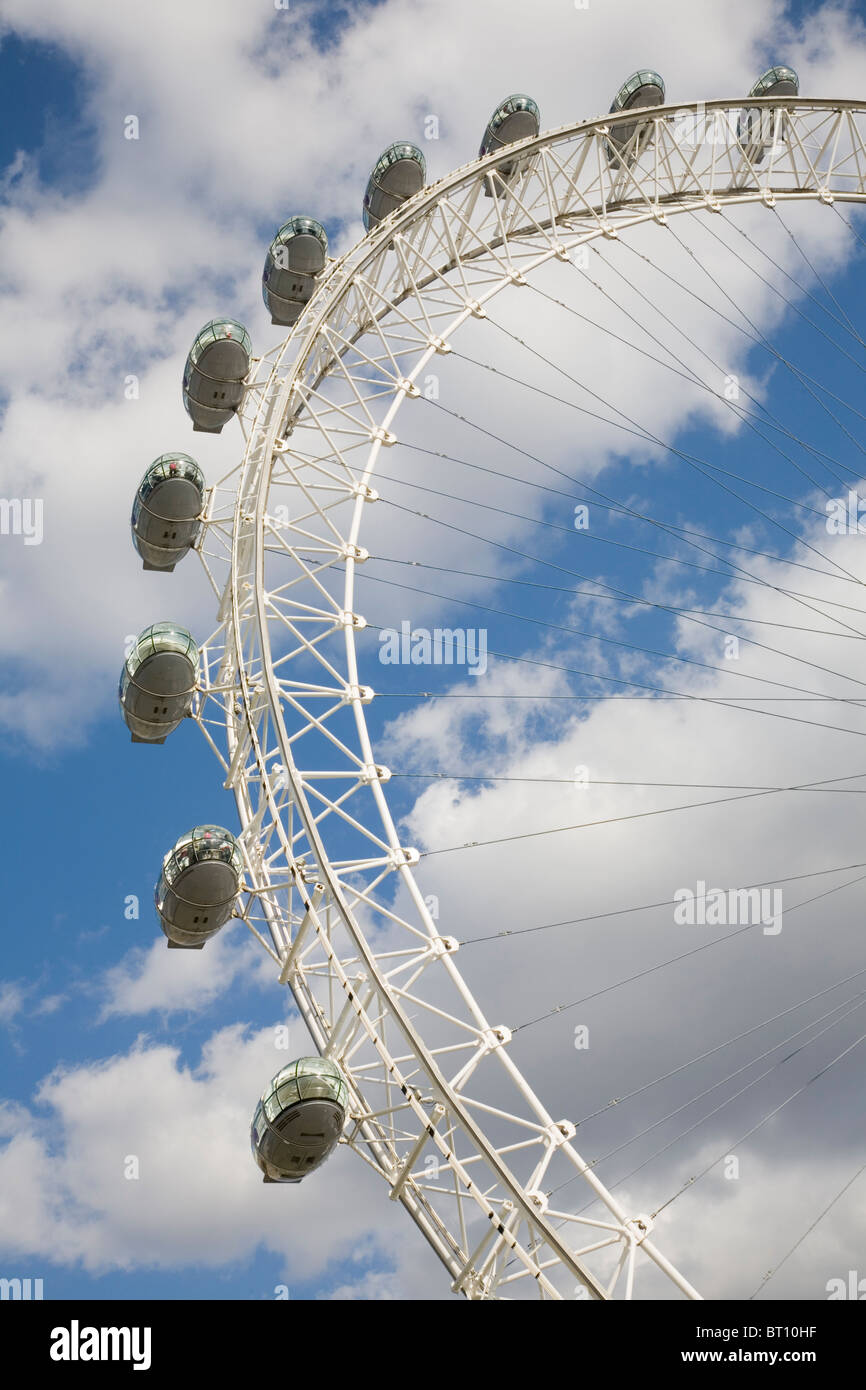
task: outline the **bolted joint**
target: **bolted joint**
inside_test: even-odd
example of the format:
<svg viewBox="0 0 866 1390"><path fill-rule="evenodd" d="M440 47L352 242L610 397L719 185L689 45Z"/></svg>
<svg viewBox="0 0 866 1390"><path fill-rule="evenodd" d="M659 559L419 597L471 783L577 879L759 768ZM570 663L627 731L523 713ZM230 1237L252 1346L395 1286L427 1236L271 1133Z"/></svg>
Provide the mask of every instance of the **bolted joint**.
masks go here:
<svg viewBox="0 0 866 1390"><path fill-rule="evenodd" d="M547 1194L537 1189L527 1190L526 1195L529 1201L541 1216L545 1214L549 1205L549 1199Z"/></svg>
<svg viewBox="0 0 866 1390"><path fill-rule="evenodd" d="M485 1298L488 1291L486 1281L473 1271L469 1271L459 1282L453 1282L451 1288L454 1293L462 1292L469 1301L479 1301Z"/></svg>
<svg viewBox="0 0 866 1390"><path fill-rule="evenodd" d="M343 548L341 554L343 559L351 559L361 564L369 558L369 552L364 548L356 545L346 544Z"/></svg>
<svg viewBox="0 0 866 1390"><path fill-rule="evenodd" d="M345 687L343 695L343 703L347 704L357 699L364 704L370 703L375 696L375 693L372 687L368 686L350 684Z"/></svg>
<svg viewBox="0 0 866 1390"><path fill-rule="evenodd" d="M642 1213L625 1222L625 1228L632 1237L635 1243L639 1245L651 1234L654 1224L650 1216Z"/></svg>
<svg viewBox="0 0 866 1390"><path fill-rule="evenodd" d="M362 766L359 772L359 781L365 784L370 784L374 782L386 782L390 780L391 776L391 771L386 766L371 764Z"/></svg>
<svg viewBox="0 0 866 1390"><path fill-rule="evenodd" d="M388 448L397 442L396 436L382 427L375 427L370 432L370 438L371 442L379 442Z"/></svg>
<svg viewBox="0 0 866 1390"><path fill-rule="evenodd" d="M352 628L359 630L366 628L366 619L361 615L345 610L340 614L337 625L345 629Z"/></svg>
<svg viewBox="0 0 866 1390"><path fill-rule="evenodd" d="M481 1038L486 1052L493 1052L509 1044L512 1039L512 1031L504 1025L497 1025L483 1032Z"/></svg>
<svg viewBox="0 0 866 1390"><path fill-rule="evenodd" d="M442 336L433 336L428 339L428 346L433 347L438 354L449 354L452 350L451 346Z"/></svg>
<svg viewBox="0 0 866 1390"><path fill-rule="evenodd" d="M551 242L551 247L557 259L563 262L568 262L570 258L569 248L560 242Z"/></svg>
<svg viewBox="0 0 866 1390"><path fill-rule="evenodd" d="M552 1148L558 1148L573 1139L576 1134L576 1126L568 1120L561 1120L546 1127L545 1132Z"/></svg>
<svg viewBox="0 0 866 1390"><path fill-rule="evenodd" d="M357 498L363 498L365 501L372 502L379 500L379 495L376 490L362 483L358 483L351 489L351 495Z"/></svg>
<svg viewBox="0 0 866 1390"><path fill-rule="evenodd" d="M402 390L407 397L412 398L416 398L420 397L420 392L417 386L407 378L400 378L397 383L398 389Z"/></svg>
<svg viewBox="0 0 866 1390"><path fill-rule="evenodd" d="M399 847L390 851L388 858L390 864L395 868L417 865L420 861L420 853L415 847Z"/></svg>
<svg viewBox="0 0 866 1390"><path fill-rule="evenodd" d="M449 936L436 936L431 942L430 954L435 958L440 958L446 955L455 953L459 948L459 943L456 938Z"/></svg>
<svg viewBox="0 0 866 1390"><path fill-rule="evenodd" d="M483 319L487 317L486 311L478 300L467 300L466 305L474 318Z"/></svg>

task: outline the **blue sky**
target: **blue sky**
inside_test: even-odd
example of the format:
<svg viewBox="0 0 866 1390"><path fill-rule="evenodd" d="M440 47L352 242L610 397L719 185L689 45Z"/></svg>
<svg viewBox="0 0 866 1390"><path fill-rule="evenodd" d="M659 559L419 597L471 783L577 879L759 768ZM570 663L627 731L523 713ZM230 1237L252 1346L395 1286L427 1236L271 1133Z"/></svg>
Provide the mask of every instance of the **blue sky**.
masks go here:
<svg viewBox="0 0 866 1390"><path fill-rule="evenodd" d="M223 2L202 54L159 5L136 43L131 14L103 22L87 0L62 5L55 25L10 4L0 26L0 292L10 333L0 374L2 495L45 495L45 543L0 537L5 626L0 704L7 912L0 1001L4 1218L0 1231L0 1274L44 1277L47 1297L262 1299L285 1281L294 1297L443 1296L446 1282L409 1221L343 1152L296 1198L296 1189L260 1192L251 1160L221 1204L219 1183L247 1142L236 1109L246 1094L250 1116L274 1054L267 1037L293 1012L236 924L202 954L219 962L195 978L189 955L174 961L183 983L169 990L151 895L163 853L194 823L237 824L215 760L190 721L162 749L131 745L114 697L126 636L165 615L207 632L211 601L191 558L171 578L142 573L128 540L127 513L143 469L164 448L187 449L214 479L239 455L240 433L194 437L179 398L184 353L198 325L220 311L247 322L257 353L277 343L257 290L268 235L295 211L320 216L338 255L358 238L365 169L392 138L422 139L424 113L441 112L442 139L428 150L431 179L474 156L487 114L507 91L525 88L539 99L544 127L606 109L620 79L646 61L666 71L670 99L734 94L771 61L794 61L806 95L853 97L865 54L863 9L762 3L708 55L699 35L714 5L597 3L560 61L520 50L521 6L380 5L296 6L291 34L270 13L245 27ZM527 459L524 449L634 508L819 569L827 562L793 542L805 528L822 551L822 491L729 414L608 339L611 359L635 374L607 382L614 402L682 452L759 482L766 492L727 478L766 518L678 459L456 357L441 367L440 402L414 402L402 439L560 490L545 494L401 447L387 454L362 601L372 629L359 646L373 685L384 694L467 688L448 671L380 666L375 628L401 622L486 627L490 649L552 665L493 663L494 688L538 697L487 722L477 703L381 698L370 709L372 739L394 771L569 777L578 760L613 780L751 782L839 777L866 770L858 738L740 712L678 725L674 707L564 710L541 698L557 690L587 696L619 689L603 676L679 690L750 694L744 669L808 690L841 689L813 667L751 650L726 670L721 637L648 608L629 609L506 581L573 587L575 571L663 602L822 628L813 611L737 584L731 570L653 528L591 504L591 530L576 538L570 519L585 490ZM716 872L744 883L852 861L857 798L826 796L819 816L767 807L660 818L588 847L556 836L520 863L522 882L509 888L510 852L424 861L418 876L460 939L660 898L678 883ZM720 1002L720 1039L857 969L858 887L798 916L771 967L736 946L715 971L669 971L655 996L628 990L580 1015L606 1042L598 1078L574 1095L569 1024L552 1019L515 1046L515 1058L548 1081L554 1114L640 1083L644 1047L654 1076L698 1048L702 1015ZM779 222L762 210L739 221L819 303L808 300L757 250L720 248L692 216L676 219L677 246L660 228L642 230L634 247L718 305L719 293L682 247L691 247L791 362L857 406L863 347L823 310L864 327L863 247L828 210L808 207L784 218L825 278L821 285ZM737 1208L741 1244L717 1229L730 1194L714 1190L683 1219L708 1231L700 1259L687 1236L675 1237L725 1298L784 1253L794 1203L799 1229L857 1166L851 1071L786 1115L751 1149L756 1183ZM832 456L846 481L863 475L862 417L829 399L854 441L780 365L620 246L596 275L659 340L699 361L615 273L619 271L709 347L788 429ZM527 944L465 947L466 965L499 996L492 1010L512 1026L673 953L664 931L617 935L588 928L582 957L556 933ZM404 778L391 783L391 802L411 841L431 850L514 827L567 824L565 804L466 781L444 787ZM490 316L595 388L604 351L566 310L515 295ZM467 330L457 349L593 411L604 407L486 323ZM805 1261L780 1274L779 1297L823 1297L823 1279L850 1267L863 1193ZM846 696L866 685L851 641L741 624L733 629L851 676ZM538 285L654 353L661 350L567 266ZM186 1189L157 1158L160 1147L201 1168L207 1197L180 1236ZM104 1187L134 1144L149 1143L135 1213ZM781 566L787 586L857 604L840 581ZM603 1151L665 1111L662 1102L594 1134L589 1149ZM571 635L567 627L709 663L715 672ZM747 259L858 360L847 360L749 270ZM652 1171L648 1198L661 1197L702 1149ZM836 496L839 477L789 439L781 445ZM803 1062L827 1058L858 1034L856 1014ZM709 1128L708 1145L746 1130L761 1106ZM854 710L789 706L794 712L859 729ZM446 413L465 413L518 447L496 446ZM471 537L407 517L390 503L447 519ZM637 803L626 788L591 814L624 814ZM859 538L845 538L844 565L866 576ZM662 563L628 545L709 565L718 573ZM119 123L139 111L143 140L123 146ZM118 1102L140 1084L143 1109L134 1122ZM671 790L640 806L675 805L693 794ZM171 1126L186 1104L197 1107L180 1140ZM737 552L737 564L764 575L770 562ZM123 402L127 373L140 376L141 398ZM567 21L542 7L553 41ZM822 1164L821 1182L805 1187L810 1162ZM140 899L140 917L124 917L129 894ZM562 666L595 672L567 682ZM522 560L477 536L520 548ZM508 616L458 604L459 595Z"/></svg>
<svg viewBox="0 0 866 1390"><path fill-rule="evenodd" d="M53 45L23 40L12 32L4 40L1 57L6 108L2 139L2 166L6 171L20 151L38 160L41 177L47 184L81 192L95 173L96 151L93 131L82 108L87 84L79 66L70 55ZM70 129L76 131L71 159L68 138Z"/></svg>

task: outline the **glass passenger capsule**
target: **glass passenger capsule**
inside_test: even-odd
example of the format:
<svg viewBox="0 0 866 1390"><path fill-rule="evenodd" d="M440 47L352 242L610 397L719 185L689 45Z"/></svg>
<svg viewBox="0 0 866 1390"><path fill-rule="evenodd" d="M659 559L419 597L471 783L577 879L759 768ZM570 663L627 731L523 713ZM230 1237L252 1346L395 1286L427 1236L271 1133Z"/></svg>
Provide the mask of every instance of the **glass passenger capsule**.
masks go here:
<svg viewBox="0 0 866 1390"><path fill-rule="evenodd" d="M764 159L767 149L771 148L775 140L784 140L786 136L786 119L771 108L752 108L742 112L738 122L738 140L752 164L758 164ZM791 67L780 65L771 68L758 79L749 93L750 98L797 96L799 92L799 77Z"/></svg>
<svg viewBox="0 0 866 1390"><path fill-rule="evenodd" d="M146 570L173 571L176 564L196 542L201 528L201 515L205 485L203 473L196 462L185 453L167 453L156 459L145 472L136 494L131 517L132 540Z"/></svg>
<svg viewBox="0 0 866 1390"><path fill-rule="evenodd" d="M790 67L779 65L771 68L758 79L749 93L749 97L796 96L799 92L799 79L797 73Z"/></svg>
<svg viewBox="0 0 866 1390"><path fill-rule="evenodd" d="M499 104L491 117L485 130L479 151L480 158L513 143L538 134L540 127L540 114L538 106L529 96L514 93ZM491 197L494 191L501 197L505 191L500 180L506 181L514 176L519 170L520 161L511 161L498 166L496 179L489 175L485 182L485 194Z"/></svg>
<svg viewBox="0 0 866 1390"><path fill-rule="evenodd" d="M249 371L251 354L251 341L246 329L236 319L213 319L201 329L194 341L186 362L183 378L183 402L196 431L218 433L236 412L243 399L245 379Z"/></svg>
<svg viewBox="0 0 866 1390"><path fill-rule="evenodd" d="M159 622L148 627L139 635L126 658L119 682L119 697L122 714L135 742L164 743L166 738L190 711L194 694L199 653L195 641L185 628L170 622Z"/></svg>
<svg viewBox="0 0 866 1390"><path fill-rule="evenodd" d="M423 154L417 146L406 141L389 146L378 159L371 173L363 200L363 219L365 228L369 231L398 207L419 192L424 184L426 173L426 162Z"/></svg>
<svg viewBox="0 0 866 1390"><path fill-rule="evenodd" d="M164 859L154 898L161 925L170 947L201 948L231 917L239 889L243 865L239 843L227 829L213 825L201 825L182 835Z"/></svg>
<svg viewBox="0 0 866 1390"><path fill-rule="evenodd" d="M316 280L326 265L328 244L326 234L321 224L312 218L297 216L287 221L278 231L268 251L262 277L263 298L273 324L289 326L294 324L315 290Z"/></svg>
<svg viewBox="0 0 866 1390"><path fill-rule="evenodd" d="M653 70L645 69L633 73L618 91L610 108L610 114L662 105L665 97L665 85L661 76ZM608 160L617 165L622 152L640 126L640 121L619 124L611 128L607 141ZM641 153L640 148L636 148L630 155L627 162L631 162ZM647 136L651 135L651 126L647 125Z"/></svg>
<svg viewBox="0 0 866 1390"><path fill-rule="evenodd" d="M281 1069L272 1080L256 1108L251 1127L251 1146L254 1159L263 1173L265 1182L298 1182L326 1160L338 1143L345 1123L348 1101L347 1083L339 1067L329 1059L317 1056L301 1058Z"/></svg>

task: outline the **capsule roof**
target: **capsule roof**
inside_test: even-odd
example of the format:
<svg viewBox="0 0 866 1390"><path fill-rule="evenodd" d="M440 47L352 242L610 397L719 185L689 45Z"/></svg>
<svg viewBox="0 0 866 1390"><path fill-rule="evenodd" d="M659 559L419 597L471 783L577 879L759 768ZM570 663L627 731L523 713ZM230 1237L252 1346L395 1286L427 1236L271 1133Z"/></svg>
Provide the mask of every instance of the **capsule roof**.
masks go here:
<svg viewBox="0 0 866 1390"><path fill-rule="evenodd" d="M379 157L371 173L371 180L377 181L388 168L401 160L411 159L418 163L423 175L426 179L426 162L422 151L412 143L406 142L396 142L387 148Z"/></svg>
<svg viewBox="0 0 866 1390"><path fill-rule="evenodd" d="M297 1102L312 1099L328 1099L345 1109L348 1102L348 1087L342 1072L334 1062L327 1058L316 1056L300 1058L284 1067L273 1077L260 1102L267 1118L271 1120Z"/></svg>
<svg viewBox="0 0 866 1390"><path fill-rule="evenodd" d="M426 178L426 162L423 152L415 145L409 142L396 142L387 148L379 157L369 177L363 203L362 213L365 229L369 231L373 225L377 225L384 215L377 211L371 214L371 202L377 190L381 193L389 192L382 184L383 179L391 167L404 161L414 162L420 169L422 186ZM398 203L411 195L407 194L393 195Z"/></svg>
<svg viewBox="0 0 866 1390"><path fill-rule="evenodd" d="M799 79L796 71L787 66L780 65L771 68L758 79L749 93L749 97L761 97L770 93L773 88L781 84L790 84L794 89L794 94L799 94Z"/></svg>
<svg viewBox="0 0 866 1390"><path fill-rule="evenodd" d="M124 676L132 678L141 666L149 657L168 652L176 653L187 657L194 668L197 667L199 654L197 645L191 634L183 627L167 620L150 625L140 633L126 658L121 678L121 689L124 682Z"/></svg>
<svg viewBox="0 0 866 1390"><path fill-rule="evenodd" d="M217 342L227 340L238 342L249 356L251 352L251 339L246 329L239 321L229 318L210 320L199 332L194 340L187 359L188 367L193 367L197 364L206 348Z"/></svg>
<svg viewBox="0 0 866 1390"><path fill-rule="evenodd" d="M184 833L164 858L162 872L167 884L172 885L179 875L194 864L215 860L230 865L239 880L242 874L243 864L239 843L231 832L217 825L200 825Z"/></svg>
<svg viewBox="0 0 866 1390"><path fill-rule="evenodd" d="M178 452L163 454L151 463L143 475L137 494L141 501L146 501L158 484L163 481L179 478L191 481L203 494L205 486L204 474L196 461L186 454Z"/></svg>
<svg viewBox="0 0 866 1390"><path fill-rule="evenodd" d="M279 228L269 248L270 253L273 257L281 246L285 246L295 237L301 235L313 236L319 241L326 255L328 248L328 240L324 227L315 219L305 216L293 216Z"/></svg>
<svg viewBox="0 0 866 1390"><path fill-rule="evenodd" d="M660 89L663 102L665 90L664 81L658 73L648 69L638 71L631 75L619 90L610 108L611 113L625 109L630 98L642 87L656 87Z"/></svg>
<svg viewBox="0 0 866 1390"><path fill-rule="evenodd" d="M488 124L484 139L479 150L479 158L489 152L487 136L494 137L510 115L523 111L527 112L535 117L540 125L540 111L536 101L524 94L513 94L508 97L497 107Z"/></svg>

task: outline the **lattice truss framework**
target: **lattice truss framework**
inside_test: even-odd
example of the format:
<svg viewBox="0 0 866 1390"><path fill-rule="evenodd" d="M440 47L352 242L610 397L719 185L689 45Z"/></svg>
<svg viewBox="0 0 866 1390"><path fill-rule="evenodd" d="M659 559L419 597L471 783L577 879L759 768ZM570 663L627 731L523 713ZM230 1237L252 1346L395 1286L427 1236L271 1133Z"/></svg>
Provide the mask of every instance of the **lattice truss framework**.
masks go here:
<svg viewBox="0 0 866 1390"><path fill-rule="evenodd" d="M448 352L455 332L507 286L519 285L552 258L568 259L579 245L685 211L716 212L735 203L866 200L866 120L861 103L765 99L751 103L776 139L743 148L736 139L741 108L727 101L658 109L636 121L634 112L567 127L508 148L518 172L503 183L495 156L473 162L419 194L330 268L287 340L252 367L240 421L246 443L243 461L210 491L199 552L219 601L218 628L203 646L195 717L218 757L238 803L246 868L241 914L289 988L319 1049L339 1062L350 1081L351 1115L344 1137L407 1209L451 1274L452 1288L470 1297L633 1297L647 1272L649 1292L700 1296L648 1238L652 1222L620 1204L576 1150L572 1123L554 1120L509 1056L509 1031L490 1022L455 966L456 941L440 933L412 873L418 852L400 842L383 790L389 772L375 763L364 717L373 692L359 680L354 633L366 624L353 607L355 572L367 556L358 542L379 453L395 441L395 417L431 358ZM546 1194L573 1177L571 1210L551 1204ZM634 129L619 151L607 139L621 124ZM709 137L694 145L683 133L702 124Z"/></svg>

